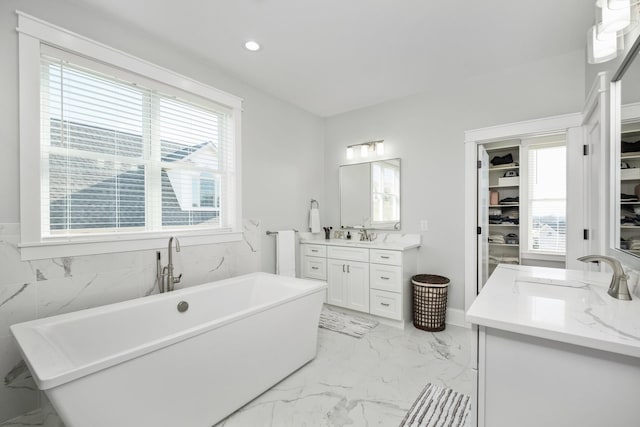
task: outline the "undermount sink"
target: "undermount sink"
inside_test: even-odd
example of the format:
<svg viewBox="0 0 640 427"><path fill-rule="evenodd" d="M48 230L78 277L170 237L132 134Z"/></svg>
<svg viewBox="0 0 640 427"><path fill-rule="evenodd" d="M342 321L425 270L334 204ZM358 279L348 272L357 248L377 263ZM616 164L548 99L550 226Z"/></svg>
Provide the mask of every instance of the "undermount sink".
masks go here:
<svg viewBox="0 0 640 427"><path fill-rule="evenodd" d="M544 277L526 276L519 276L514 280L517 282L532 283L542 285L557 286L575 288L585 288L589 284L575 280L569 280L557 278Z"/></svg>
<svg viewBox="0 0 640 427"><path fill-rule="evenodd" d="M532 277L516 277L514 283L513 292L526 297L556 299L566 300L567 298L572 299L587 296L590 292L589 284L573 280L555 279Z"/></svg>

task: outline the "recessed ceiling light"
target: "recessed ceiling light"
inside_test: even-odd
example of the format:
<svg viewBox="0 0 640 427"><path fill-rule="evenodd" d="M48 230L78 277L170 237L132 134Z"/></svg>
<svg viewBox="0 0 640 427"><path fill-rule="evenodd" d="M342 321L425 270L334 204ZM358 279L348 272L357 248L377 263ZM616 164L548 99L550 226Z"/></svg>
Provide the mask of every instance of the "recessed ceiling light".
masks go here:
<svg viewBox="0 0 640 427"><path fill-rule="evenodd" d="M255 41L251 40L245 43L245 48L250 51L255 51L253 52L260 50L261 47L260 44Z"/></svg>

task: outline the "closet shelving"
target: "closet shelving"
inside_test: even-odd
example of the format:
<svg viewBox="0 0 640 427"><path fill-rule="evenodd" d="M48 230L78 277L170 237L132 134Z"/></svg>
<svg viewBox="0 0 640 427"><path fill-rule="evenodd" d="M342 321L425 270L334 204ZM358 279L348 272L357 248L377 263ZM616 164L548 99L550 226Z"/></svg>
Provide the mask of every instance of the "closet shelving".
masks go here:
<svg viewBox="0 0 640 427"><path fill-rule="evenodd" d="M620 247L634 254L640 254L640 250L636 249L632 249L640 240L640 225L629 223L622 223L622 217L640 218L640 201L623 201L621 197L620 206L621 219L620 228ZM636 186L640 190L640 151L633 152L622 152L620 156L621 161L620 180L620 190L621 194L632 195L639 195L640 191L636 190ZM640 144L640 125L636 123L633 124L623 125L621 139L622 141ZM622 164L626 164L627 168L622 168ZM640 224L640 220L636 222Z"/></svg>
<svg viewBox="0 0 640 427"><path fill-rule="evenodd" d="M488 208L490 217L489 228L489 275L493 272L498 263L505 263L520 264L520 227L519 223L520 215L520 203L510 203L489 204ZM500 179L505 177L508 172L513 171L517 173L519 182L520 169L520 152L519 141L508 143L489 144L485 145L489 159L488 174L489 178L488 187L489 192L498 192L498 202L508 198L520 197L520 187L519 183L500 184ZM506 223L492 224L491 217L496 214L518 219L518 223ZM509 154L513 157L513 162L508 164L494 165L490 161L497 157L502 157ZM518 243L506 243L509 234L516 234ZM505 242L492 242L491 236L501 235Z"/></svg>

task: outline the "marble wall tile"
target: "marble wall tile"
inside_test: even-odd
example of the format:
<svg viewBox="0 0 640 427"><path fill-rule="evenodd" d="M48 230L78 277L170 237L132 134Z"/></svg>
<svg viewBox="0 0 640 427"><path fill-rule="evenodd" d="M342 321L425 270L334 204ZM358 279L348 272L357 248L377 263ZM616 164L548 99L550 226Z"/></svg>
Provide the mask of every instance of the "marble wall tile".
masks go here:
<svg viewBox="0 0 640 427"><path fill-rule="evenodd" d="M38 317L42 318L123 301L139 297L140 293L140 285L143 275L139 270L124 270L98 273L75 276L37 282L37 303Z"/></svg>
<svg viewBox="0 0 640 427"><path fill-rule="evenodd" d="M9 326L16 323L32 320L37 318L37 309L36 284L31 282L0 286L0 337L11 336Z"/></svg>
<svg viewBox="0 0 640 427"><path fill-rule="evenodd" d="M0 235L0 270L2 273L0 276L0 287L7 284L24 283L33 282L35 279L35 272L28 261L21 261L20 256L20 252L18 247L19 235Z"/></svg>
<svg viewBox="0 0 640 427"><path fill-rule="evenodd" d="M12 336L0 337L0 372L2 376L2 382L0 382L0 419L5 420L13 418L37 407L38 397L37 387L34 382L28 369L22 360L15 342Z"/></svg>
<svg viewBox="0 0 640 427"><path fill-rule="evenodd" d="M84 275L100 272L115 270L135 269L154 265L155 261L154 252L148 251L137 251L135 252L128 252L104 254L86 256L66 257L30 261L31 269L35 272L37 281L57 279L68 277Z"/></svg>

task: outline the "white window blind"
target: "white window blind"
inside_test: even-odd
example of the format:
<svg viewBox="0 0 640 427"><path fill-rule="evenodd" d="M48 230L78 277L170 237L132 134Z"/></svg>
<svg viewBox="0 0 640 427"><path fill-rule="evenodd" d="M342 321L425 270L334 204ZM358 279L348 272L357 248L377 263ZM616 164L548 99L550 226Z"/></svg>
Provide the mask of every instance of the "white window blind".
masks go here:
<svg viewBox="0 0 640 427"><path fill-rule="evenodd" d="M50 48L41 55L41 198L42 238L120 232L161 231L197 228L228 229L233 227L233 215L229 214L234 202L234 148L231 115L225 107L134 74Z"/></svg>
<svg viewBox="0 0 640 427"><path fill-rule="evenodd" d="M528 152L528 249L533 252L541 252L561 254L566 253L566 145L541 145L539 146L530 146Z"/></svg>

